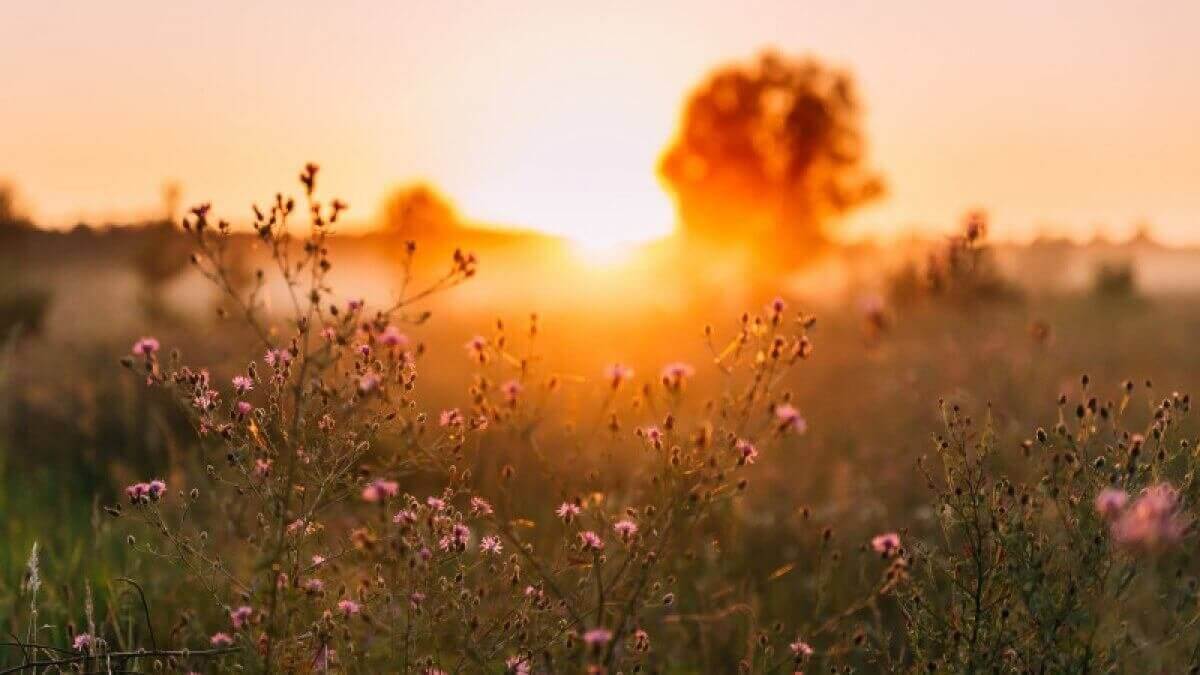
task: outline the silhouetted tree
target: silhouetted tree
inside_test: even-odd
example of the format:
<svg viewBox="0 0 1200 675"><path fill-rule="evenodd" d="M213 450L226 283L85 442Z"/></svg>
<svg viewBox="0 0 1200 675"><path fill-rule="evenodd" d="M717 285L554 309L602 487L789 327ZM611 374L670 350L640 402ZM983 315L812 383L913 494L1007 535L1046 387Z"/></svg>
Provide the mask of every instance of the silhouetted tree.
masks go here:
<svg viewBox="0 0 1200 675"><path fill-rule="evenodd" d="M385 230L406 239L425 239L438 236L458 227L460 222L458 215L448 200L434 188L426 184L415 184L398 189L385 201L381 214L382 225Z"/></svg>
<svg viewBox="0 0 1200 675"><path fill-rule="evenodd" d="M743 240L784 264L803 258L829 239L826 230L831 219L882 194L882 179L865 165L865 142L860 127L860 105L850 76L809 58L792 60L768 51L750 65L736 64L717 69L687 100L678 134L661 159L659 172L675 195L681 221L686 234L719 243Z"/></svg>

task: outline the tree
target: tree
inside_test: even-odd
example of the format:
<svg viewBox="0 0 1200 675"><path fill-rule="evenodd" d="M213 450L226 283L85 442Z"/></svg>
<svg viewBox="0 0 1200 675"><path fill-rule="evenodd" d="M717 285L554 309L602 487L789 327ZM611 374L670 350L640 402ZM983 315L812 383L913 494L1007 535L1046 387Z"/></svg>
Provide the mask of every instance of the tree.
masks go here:
<svg viewBox="0 0 1200 675"><path fill-rule="evenodd" d="M882 179L865 165L865 141L859 125L861 109L851 77L809 58L790 60L773 52L765 52L752 65L734 64L719 69L690 95L683 112L679 132L660 160L659 173L675 195L681 223L686 234L723 245L738 240L785 264L801 259L829 240L827 226L836 217L882 194Z"/></svg>
<svg viewBox="0 0 1200 675"><path fill-rule="evenodd" d="M460 218L448 200L434 188L426 184L415 184L398 189L385 201L381 214L382 224L385 230L407 239L421 239L436 238L451 230L459 228Z"/></svg>

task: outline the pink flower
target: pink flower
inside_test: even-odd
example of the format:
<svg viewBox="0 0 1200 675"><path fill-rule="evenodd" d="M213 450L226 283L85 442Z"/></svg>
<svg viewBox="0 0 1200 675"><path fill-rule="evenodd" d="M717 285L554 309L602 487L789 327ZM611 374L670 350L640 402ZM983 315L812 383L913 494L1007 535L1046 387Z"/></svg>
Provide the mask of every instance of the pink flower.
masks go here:
<svg viewBox="0 0 1200 675"><path fill-rule="evenodd" d="M1145 489L1131 506L1113 523L1111 530L1113 538L1120 544L1135 548L1153 549L1163 544L1175 543L1182 537L1186 527L1186 523L1180 512L1179 492L1167 483L1159 483Z"/></svg>
<svg viewBox="0 0 1200 675"><path fill-rule="evenodd" d="M426 504L432 509L436 511L442 511L446 506L446 502L440 498L431 496L426 499Z"/></svg>
<svg viewBox="0 0 1200 675"><path fill-rule="evenodd" d="M89 651L92 646L95 642L95 638L90 633L81 633L76 635L73 641L72 646L75 651Z"/></svg>
<svg viewBox="0 0 1200 675"><path fill-rule="evenodd" d="M152 500L157 500L165 493L167 486L164 480L156 479L149 482L148 487L148 494Z"/></svg>
<svg viewBox="0 0 1200 675"><path fill-rule="evenodd" d="M1106 488L1096 495L1094 503L1095 509L1100 516L1106 520L1112 520L1118 516L1127 503L1128 499L1128 495L1125 491L1114 488Z"/></svg>
<svg viewBox="0 0 1200 675"><path fill-rule="evenodd" d="M506 672L512 675L530 675L531 669L528 657L518 656L514 655L506 659Z"/></svg>
<svg viewBox="0 0 1200 675"><path fill-rule="evenodd" d="M409 338L405 335L394 325L389 325L379 334L379 341L383 344L390 347L403 347L409 345Z"/></svg>
<svg viewBox="0 0 1200 675"><path fill-rule="evenodd" d="M758 455L758 451L754 444L747 440L742 439L738 439L735 444L735 449L738 455L739 464L754 464Z"/></svg>
<svg viewBox="0 0 1200 675"><path fill-rule="evenodd" d="M237 375L232 378L232 384L235 390L239 395L243 395L253 389L253 381L250 377L243 375Z"/></svg>
<svg viewBox="0 0 1200 675"><path fill-rule="evenodd" d="M358 388L361 393L368 393L376 389L382 383L382 378L377 374L373 372L366 372L360 378L358 384Z"/></svg>
<svg viewBox="0 0 1200 675"><path fill-rule="evenodd" d="M523 389L523 388L520 382L516 380L510 380L501 385L501 391L506 401L510 404L515 404L517 401Z"/></svg>
<svg viewBox="0 0 1200 675"><path fill-rule="evenodd" d="M482 538L479 547L482 552L495 554L497 555L501 553L503 547L501 541L497 536L490 535Z"/></svg>
<svg viewBox="0 0 1200 675"><path fill-rule="evenodd" d="M249 623L253 616L253 608L248 606L241 606L230 612L230 618L231 624L234 630L240 630L245 627Z"/></svg>
<svg viewBox="0 0 1200 675"><path fill-rule="evenodd" d="M786 308L786 303L782 297L776 297L771 303L768 308L771 313L777 315L782 313Z"/></svg>
<svg viewBox="0 0 1200 675"><path fill-rule="evenodd" d="M813 648L807 643L799 639L788 645L793 654L798 657L806 657L811 656L814 652Z"/></svg>
<svg viewBox="0 0 1200 675"><path fill-rule="evenodd" d="M631 379L634 375L633 369L617 362L606 367L604 371L604 375L614 389L618 388L624 382Z"/></svg>
<svg viewBox="0 0 1200 675"><path fill-rule="evenodd" d="M572 502L563 502L555 511L556 515L568 523L581 513L582 509L576 504Z"/></svg>
<svg viewBox="0 0 1200 675"><path fill-rule="evenodd" d="M157 352L160 347L159 341L153 337L142 337L134 343L131 350L134 355L143 356L148 358Z"/></svg>
<svg viewBox="0 0 1200 675"><path fill-rule="evenodd" d="M273 463L273 460L269 459L256 459L255 461L254 474L261 478L266 477L270 474Z"/></svg>
<svg viewBox="0 0 1200 675"><path fill-rule="evenodd" d="M871 546L875 551L884 555L889 555L900 548L901 544L899 534L892 532L876 535L871 541Z"/></svg>
<svg viewBox="0 0 1200 675"><path fill-rule="evenodd" d="M441 427L456 426L464 425L465 419L461 412L456 408L441 411L439 418L439 423Z"/></svg>
<svg viewBox="0 0 1200 675"><path fill-rule="evenodd" d="M264 355L264 361L270 366L278 368L282 368L290 363L293 358L291 351L285 349L271 348L266 351Z"/></svg>
<svg viewBox="0 0 1200 675"><path fill-rule="evenodd" d="M222 632L219 632L212 635L210 639L211 645L215 647L225 647L233 644L233 638L226 633Z"/></svg>
<svg viewBox="0 0 1200 675"><path fill-rule="evenodd" d="M623 519L614 524L613 528L621 538L622 540L627 541L638 532L639 528L636 522L629 519Z"/></svg>
<svg viewBox="0 0 1200 675"><path fill-rule="evenodd" d="M326 326L321 330L320 334L322 338L329 342L333 342L337 336L337 331L335 327L331 326Z"/></svg>
<svg viewBox="0 0 1200 675"><path fill-rule="evenodd" d="M663 433L657 426L650 426L643 429L642 433L649 443L656 448L661 448Z"/></svg>
<svg viewBox="0 0 1200 675"><path fill-rule="evenodd" d="M352 313L361 309L364 305L364 301L361 299L352 299L347 302L347 306L348 310Z"/></svg>
<svg viewBox="0 0 1200 675"><path fill-rule="evenodd" d="M487 342L486 338L477 335L470 339L464 346L468 356L471 360L476 361L482 364L486 362L487 358L486 350Z"/></svg>
<svg viewBox="0 0 1200 675"><path fill-rule="evenodd" d="M368 502L380 502L390 497L395 497L399 491L398 482L381 479L376 479L366 486L362 492L362 499Z"/></svg>
<svg viewBox="0 0 1200 675"><path fill-rule="evenodd" d="M494 510L490 503L484 499L476 496L471 498L470 503L471 513L477 516L486 516L494 514Z"/></svg>
<svg viewBox="0 0 1200 675"><path fill-rule="evenodd" d="M312 595L318 595L324 591L324 583L321 579L315 578L311 578L305 582L304 589L305 587L306 592Z"/></svg>
<svg viewBox="0 0 1200 675"><path fill-rule="evenodd" d="M401 510L394 515L392 519L394 524L406 525L410 525L415 523L417 519L415 514L409 510Z"/></svg>
<svg viewBox="0 0 1200 675"><path fill-rule="evenodd" d="M337 608L345 617L349 617L353 615L358 614L361 610L361 606L357 603L348 599L343 599L337 603Z"/></svg>
<svg viewBox="0 0 1200 675"><path fill-rule="evenodd" d="M371 353L371 347L367 344L360 344L355 346L355 350L361 357L365 358L369 357Z"/></svg>
<svg viewBox="0 0 1200 675"><path fill-rule="evenodd" d="M591 647L601 647L608 643L612 638L612 632L604 628L593 628L583 634L582 638L584 643Z"/></svg>
<svg viewBox="0 0 1200 675"><path fill-rule="evenodd" d="M241 417L245 417L247 415L253 410L253 406L249 402L243 401L238 401L235 406L237 414Z"/></svg>
<svg viewBox="0 0 1200 675"><path fill-rule="evenodd" d="M418 591L414 591L409 597L411 607L415 609L420 607L424 602L427 596L422 592Z"/></svg>
<svg viewBox="0 0 1200 675"><path fill-rule="evenodd" d="M468 540L470 535L470 531L468 527L461 523L455 523L452 528L450 533L442 537L439 541L439 548L444 551L448 551L453 549L458 550L464 549Z"/></svg>
<svg viewBox="0 0 1200 675"><path fill-rule="evenodd" d="M583 550L600 551L604 549L604 542L595 532L588 530L579 533Z"/></svg>
<svg viewBox="0 0 1200 675"><path fill-rule="evenodd" d="M679 362L675 362L664 366L661 376L664 385L669 389L679 390L695 373L695 369L690 364Z"/></svg>
<svg viewBox="0 0 1200 675"><path fill-rule="evenodd" d="M126 494L132 504L143 503L149 501L157 501L166 492L166 483L158 478L152 481L139 483L127 486L126 490Z"/></svg>
<svg viewBox="0 0 1200 675"><path fill-rule="evenodd" d="M780 423L780 430L783 431L791 430L798 434L803 434L807 429L807 423L794 406L785 403L775 407L775 415Z"/></svg>
<svg viewBox="0 0 1200 675"><path fill-rule="evenodd" d="M312 565L315 567L318 567L324 564L327 560L325 557L318 554L314 554L311 558Z"/></svg>

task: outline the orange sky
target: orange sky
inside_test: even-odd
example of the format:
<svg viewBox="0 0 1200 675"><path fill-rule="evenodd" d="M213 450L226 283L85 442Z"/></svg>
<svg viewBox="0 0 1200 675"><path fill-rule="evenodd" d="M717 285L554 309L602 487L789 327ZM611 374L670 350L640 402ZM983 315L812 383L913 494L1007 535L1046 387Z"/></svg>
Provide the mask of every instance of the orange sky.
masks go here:
<svg viewBox="0 0 1200 675"><path fill-rule="evenodd" d="M1200 2L801 2L557 2L321 3L293 2L6 2L0 16L0 176L14 182L33 216L49 225L153 213L166 178L182 181L185 202L211 199L220 213L237 217L290 180L304 160L315 159L326 169L325 187L348 199L360 220L371 215L388 186L422 176L439 184L472 219L523 225L597 239L637 238L670 229L674 211L654 176L654 162L670 136L684 95L712 67L771 45L792 53L812 53L855 72L867 105L872 157L890 180L890 198L852 218L851 233L895 232L917 225L945 227L970 206L988 207L1002 236L1026 237L1044 226L1081 236L1098 225L1118 237L1142 219L1153 223L1164 240L1200 242L1200 52L1195 44Z"/></svg>

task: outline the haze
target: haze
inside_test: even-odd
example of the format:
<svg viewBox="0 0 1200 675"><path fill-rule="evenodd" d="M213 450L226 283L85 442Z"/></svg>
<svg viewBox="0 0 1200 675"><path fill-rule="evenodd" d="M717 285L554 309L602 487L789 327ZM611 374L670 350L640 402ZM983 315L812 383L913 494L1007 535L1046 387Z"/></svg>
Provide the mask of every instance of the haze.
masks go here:
<svg viewBox="0 0 1200 675"><path fill-rule="evenodd" d="M713 68L772 46L791 54L810 53L853 72L866 103L871 157L889 181L889 198L852 215L851 238L950 227L969 206L990 209L998 237L1027 238L1039 232L1124 236L1144 221L1169 243L1200 243L1200 71L1194 39L1200 2L1072 2L1051 3L685 2L655 3L149 3L9 3L0 13L0 65L6 81L0 96L0 177L12 180L38 224L61 226L158 214L164 180L179 180L186 202L211 199L218 210L238 218L312 159L325 167L327 193L345 196L358 223L368 220L390 188L420 178L440 186L472 220L535 229L581 238L646 239L670 231L676 215L655 174L655 162L674 129L684 95Z"/></svg>

